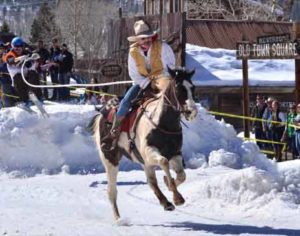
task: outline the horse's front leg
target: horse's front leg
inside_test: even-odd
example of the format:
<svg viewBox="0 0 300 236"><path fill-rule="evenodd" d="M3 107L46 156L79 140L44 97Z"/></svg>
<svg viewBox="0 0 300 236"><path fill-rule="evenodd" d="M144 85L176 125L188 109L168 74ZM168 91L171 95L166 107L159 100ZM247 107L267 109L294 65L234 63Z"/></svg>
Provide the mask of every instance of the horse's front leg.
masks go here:
<svg viewBox="0 0 300 236"><path fill-rule="evenodd" d="M178 156L175 156L169 161L171 169L172 169L175 171L176 175L175 184L177 187L186 180L186 176L183 165L183 160L181 155L176 155ZM184 204L185 201L182 195L175 195L174 193L173 200L175 204L176 205L180 205ZM171 192L172 191L168 183L167 177L165 175L164 178L164 182Z"/></svg>
<svg viewBox="0 0 300 236"><path fill-rule="evenodd" d="M115 220L117 220L121 217L120 216L117 204L117 183L118 165L117 163L112 164L105 156L103 152L101 152L101 159L106 171L108 183L108 189L107 187L108 197L112 207Z"/></svg>
<svg viewBox="0 0 300 236"><path fill-rule="evenodd" d="M149 185L154 192L160 203L164 208L166 210L171 211L175 209L174 205L170 202L169 202L165 196L161 191L158 186L156 176L155 171L153 166L149 167L150 166L145 166L144 169L147 177L147 181Z"/></svg>
<svg viewBox="0 0 300 236"><path fill-rule="evenodd" d="M156 165L160 166L163 171L165 172L167 181L167 185L169 188L173 193L173 197L175 205L182 205L185 201L181 194L178 192L176 184L170 173L170 167L168 159L161 155L157 148L149 146L148 145L145 149L145 153L147 161L150 165Z"/></svg>
<svg viewBox="0 0 300 236"><path fill-rule="evenodd" d="M185 181L186 177L186 176L183 165L183 159L181 155L176 155L178 156L175 156L169 161L171 169L175 171L176 175L175 183L177 187L178 186ZM164 178L165 183L169 189L169 187L167 181L166 175Z"/></svg>

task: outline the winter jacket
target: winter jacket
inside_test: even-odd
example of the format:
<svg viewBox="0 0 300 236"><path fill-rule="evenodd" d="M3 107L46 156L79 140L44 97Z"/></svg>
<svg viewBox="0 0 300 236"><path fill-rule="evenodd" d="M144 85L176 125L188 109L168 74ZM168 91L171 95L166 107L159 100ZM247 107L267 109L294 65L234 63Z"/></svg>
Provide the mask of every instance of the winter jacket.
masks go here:
<svg viewBox="0 0 300 236"><path fill-rule="evenodd" d="M73 57L72 53L71 53L67 50L63 51L62 51L59 57L59 73L67 73L72 71L73 65L74 64Z"/></svg>
<svg viewBox="0 0 300 236"><path fill-rule="evenodd" d="M264 104L261 106L256 105L253 109L251 116L251 117L256 118L262 119L263 117L264 112L267 106L268 105ZM258 120L254 120L256 121L253 121L252 125L254 129L262 129L262 122Z"/></svg>

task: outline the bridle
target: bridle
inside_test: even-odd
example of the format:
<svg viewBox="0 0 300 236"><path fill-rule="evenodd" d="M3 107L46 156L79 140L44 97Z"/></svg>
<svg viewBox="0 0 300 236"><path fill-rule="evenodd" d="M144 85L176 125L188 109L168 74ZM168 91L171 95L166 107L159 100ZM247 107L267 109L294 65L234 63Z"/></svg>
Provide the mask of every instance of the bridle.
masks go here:
<svg viewBox="0 0 300 236"><path fill-rule="evenodd" d="M164 105L173 107L174 110L180 112L180 114L187 115L191 113L191 111L187 109L187 105L185 104L181 104L179 100L178 100L176 88L176 79L174 78L170 78L171 81L169 85L170 87L170 96L172 96L174 101L170 101L172 100L166 95L166 93L163 94L164 98L167 103L164 104Z"/></svg>
<svg viewBox="0 0 300 236"><path fill-rule="evenodd" d="M149 121L152 125L153 126L160 131L165 134L177 135L181 135L182 133L181 125L179 130L173 131L167 130L163 128L159 127L159 124L157 124L153 121L153 117L157 109L159 103L158 101L157 105L150 115L146 108L151 103L155 101L160 99L164 99L163 104L163 106L167 106L172 108L176 113L176 111L180 114L190 114L191 111L187 110L185 105L180 103L177 97L176 86L176 79L172 78L170 78L170 83L166 89L162 94L157 97L154 98L150 101L145 104L145 106L142 105L142 113L147 117Z"/></svg>

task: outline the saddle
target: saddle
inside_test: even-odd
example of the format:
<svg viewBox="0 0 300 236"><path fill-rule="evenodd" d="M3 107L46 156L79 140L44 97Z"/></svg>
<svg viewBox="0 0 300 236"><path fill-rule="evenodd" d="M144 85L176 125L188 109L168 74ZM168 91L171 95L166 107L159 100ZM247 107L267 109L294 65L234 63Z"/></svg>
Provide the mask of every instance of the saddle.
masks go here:
<svg viewBox="0 0 300 236"><path fill-rule="evenodd" d="M132 106L131 110L122 121L120 125L120 132L126 132L130 141L129 144L129 150L135 153L136 151L134 140L135 138L137 124L140 118L143 113L144 109L147 105L149 103L155 99L151 92L146 93L143 90L142 97L140 93L137 98L132 101ZM118 136L114 139L107 138L105 137L109 137L110 132L113 125L115 114L117 111L118 106L109 106L105 105L100 111L104 118L105 122L101 130L101 142L106 143L103 145L111 148L105 148L106 152L115 151L116 144L118 139ZM132 133L129 131L133 130L132 137L130 136Z"/></svg>
<svg viewBox="0 0 300 236"><path fill-rule="evenodd" d="M121 125L121 132L124 132L129 133L134 124L137 117L137 115L141 110L141 106L142 102L140 101L134 105L131 110L126 116L122 122ZM117 114L117 108L113 108L103 113L102 113L104 117L106 120L107 125L111 127L112 123L113 125L113 121L115 114L116 112Z"/></svg>

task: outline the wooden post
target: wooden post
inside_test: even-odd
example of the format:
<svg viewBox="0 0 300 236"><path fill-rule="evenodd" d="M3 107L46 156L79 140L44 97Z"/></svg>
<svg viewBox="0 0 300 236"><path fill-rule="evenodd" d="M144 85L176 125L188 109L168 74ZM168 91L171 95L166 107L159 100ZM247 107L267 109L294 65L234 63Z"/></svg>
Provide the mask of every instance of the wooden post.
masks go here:
<svg viewBox="0 0 300 236"><path fill-rule="evenodd" d="M160 11L160 15L162 15L164 11L163 6L163 0L160 0L160 7L159 5Z"/></svg>
<svg viewBox="0 0 300 236"><path fill-rule="evenodd" d="M119 18L122 18L122 7L119 7L118 14L119 12Z"/></svg>
<svg viewBox="0 0 300 236"><path fill-rule="evenodd" d="M154 0L148 0L148 5L147 14L150 15L151 15L152 8L152 4L153 2L152 1Z"/></svg>
<svg viewBox="0 0 300 236"><path fill-rule="evenodd" d="M185 57L186 41L186 12L185 12L181 14L182 16L182 30L181 28L182 33L181 44L182 44L181 59L181 66L184 67L186 63L185 61Z"/></svg>
<svg viewBox="0 0 300 236"><path fill-rule="evenodd" d="M246 59L242 59L243 75L243 116L248 117L249 117L249 93L248 74L248 60ZM249 138L250 136L250 128L249 121L248 119L244 119L244 136L245 138Z"/></svg>
<svg viewBox="0 0 300 236"><path fill-rule="evenodd" d="M156 1L152 0L151 5L152 3L152 10L151 14L154 15L155 13L155 2Z"/></svg>
<svg viewBox="0 0 300 236"><path fill-rule="evenodd" d="M148 0L144 0L144 15L147 15L147 4Z"/></svg>
<svg viewBox="0 0 300 236"><path fill-rule="evenodd" d="M170 12L171 13L175 12L174 11L174 7L173 0L169 0L170 2L169 1L170 5L170 8L169 6Z"/></svg>
<svg viewBox="0 0 300 236"><path fill-rule="evenodd" d="M296 85L295 94L295 100L297 104L300 102L300 59L295 59L295 87ZM300 23L298 22L293 22L292 33L293 40L297 40L295 39L300 38Z"/></svg>

